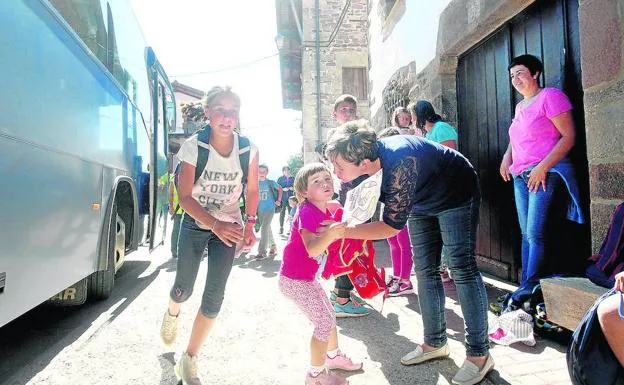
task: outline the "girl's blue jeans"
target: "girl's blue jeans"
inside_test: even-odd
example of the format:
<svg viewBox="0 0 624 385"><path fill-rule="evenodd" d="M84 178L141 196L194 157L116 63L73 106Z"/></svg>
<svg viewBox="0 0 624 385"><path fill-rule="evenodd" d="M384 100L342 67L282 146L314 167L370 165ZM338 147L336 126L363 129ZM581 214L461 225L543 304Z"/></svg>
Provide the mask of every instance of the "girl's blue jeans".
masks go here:
<svg viewBox="0 0 624 385"><path fill-rule="evenodd" d="M200 229L191 216L184 213L182 219L178 241L178 252L176 276L175 281L170 293L171 299L177 303L185 302L192 294L204 250L207 249L207 274L200 309L203 315L212 319L217 317L223 301L226 284L233 265L235 246L227 247L212 231Z"/></svg>

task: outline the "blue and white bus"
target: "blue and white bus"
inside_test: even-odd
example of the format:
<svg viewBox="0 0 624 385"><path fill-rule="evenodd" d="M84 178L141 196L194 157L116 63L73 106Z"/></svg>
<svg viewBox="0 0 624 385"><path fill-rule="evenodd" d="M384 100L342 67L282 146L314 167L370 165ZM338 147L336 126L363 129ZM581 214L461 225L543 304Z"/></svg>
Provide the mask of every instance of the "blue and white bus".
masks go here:
<svg viewBox="0 0 624 385"><path fill-rule="evenodd" d="M116 272L124 262L124 256L146 242L151 250L163 242L167 215L167 133L175 124L175 103L172 88L164 71L150 48L146 46L143 36L128 0L0 0L0 173L0 327L52 297L63 303L81 304L86 298L107 299L113 288Z"/></svg>

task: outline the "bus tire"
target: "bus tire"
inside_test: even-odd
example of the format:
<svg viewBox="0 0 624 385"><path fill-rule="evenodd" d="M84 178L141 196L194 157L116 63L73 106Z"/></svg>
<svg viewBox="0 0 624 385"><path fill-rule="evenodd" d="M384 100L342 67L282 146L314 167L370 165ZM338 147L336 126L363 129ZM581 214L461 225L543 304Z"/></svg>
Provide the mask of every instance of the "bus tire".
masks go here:
<svg viewBox="0 0 624 385"><path fill-rule="evenodd" d="M89 276L88 285L88 293L87 298L95 300L103 300L109 298L113 290L115 279L115 245L117 225L117 206L114 204L112 209L111 218L109 225L107 255L107 269L103 271L96 271Z"/></svg>

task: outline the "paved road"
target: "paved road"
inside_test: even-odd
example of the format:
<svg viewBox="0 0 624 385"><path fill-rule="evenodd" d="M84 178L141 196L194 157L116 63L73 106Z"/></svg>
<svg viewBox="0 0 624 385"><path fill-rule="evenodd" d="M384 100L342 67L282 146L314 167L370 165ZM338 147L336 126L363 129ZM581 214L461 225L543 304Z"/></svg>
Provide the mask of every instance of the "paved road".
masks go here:
<svg viewBox="0 0 624 385"><path fill-rule="evenodd" d="M162 314L166 305L168 291L174 279L175 265L169 259L168 244L151 254L144 248L132 255L118 274L114 295L108 300L74 308L39 307L0 330L0 384L20 385L92 384L175 385L177 381L173 373L174 360L184 348L200 298L207 264L202 263L195 294L184 306L180 322L179 339L173 349L167 349L160 342L158 334ZM301 384L308 361L308 349L311 327L305 319L277 290L279 259L257 262L244 257L235 261L219 320L201 354L200 372L205 384ZM414 367L403 367L398 359L420 342L422 327L416 295L388 299L381 313L377 311L364 319L339 319L339 338L343 350L364 361L364 370L349 377L351 384L397 385L408 384L448 384L463 360L463 325L454 287L447 288L447 316L452 358ZM495 347L492 351L497 367L483 384L569 384L565 361L565 347L548 340L539 340L536 346ZM390 265L385 242L377 242L376 246L383 265ZM489 295L493 298L501 291L489 286ZM371 304L378 311L381 307L381 300L375 299ZM284 242L276 236L281 248Z"/></svg>

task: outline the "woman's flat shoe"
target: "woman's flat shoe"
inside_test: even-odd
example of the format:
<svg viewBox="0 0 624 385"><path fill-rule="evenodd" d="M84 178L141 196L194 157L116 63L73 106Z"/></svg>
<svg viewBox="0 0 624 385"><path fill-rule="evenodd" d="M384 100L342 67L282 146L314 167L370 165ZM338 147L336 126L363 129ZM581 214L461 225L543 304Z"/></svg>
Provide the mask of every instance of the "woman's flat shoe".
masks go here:
<svg viewBox="0 0 624 385"><path fill-rule="evenodd" d="M449 356L450 350L447 343L441 347L429 352L424 352L421 345L418 345L416 349L401 358L401 363L404 365L412 365L439 358L445 358Z"/></svg>
<svg viewBox="0 0 624 385"><path fill-rule="evenodd" d="M452 383L458 385L473 385L477 384L482 381L485 377L494 367L494 362L491 356L488 353L488 357L483 367L480 370L477 365L467 360L465 360L463 364L457 373L452 379Z"/></svg>

